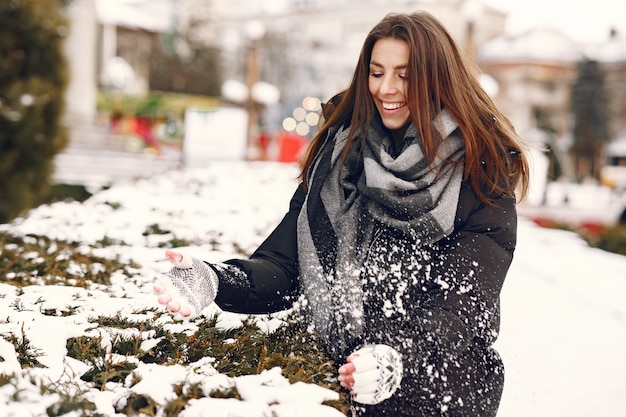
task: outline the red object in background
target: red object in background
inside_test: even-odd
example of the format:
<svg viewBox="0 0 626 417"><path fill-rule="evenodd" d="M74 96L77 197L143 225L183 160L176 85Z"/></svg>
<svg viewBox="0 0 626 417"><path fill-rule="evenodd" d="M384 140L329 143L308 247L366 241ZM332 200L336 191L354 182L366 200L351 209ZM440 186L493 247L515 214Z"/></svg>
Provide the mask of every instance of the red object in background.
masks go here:
<svg viewBox="0 0 626 417"><path fill-rule="evenodd" d="M153 148L158 151L160 151L160 145L158 141L153 132L152 120L150 118L142 117L135 117L135 129L136 129L135 133L139 134L143 139L146 145L147 146Z"/></svg>
<svg viewBox="0 0 626 417"><path fill-rule="evenodd" d="M162 147L153 132L153 123L150 118L142 117L130 117L114 116L111 121L111 129L113 133L121 135L135 135L142 139L146 147L154 149L159 154Z"/></svg>
<svg viewBox="0 0 626 417"><path fill-rule="evenodd" d="M533 217L531 220L540 227L549 228L568 228L589 237L596 238L600 236L606 227L604 224L592 221L582 221L574 223L561 223L553 219L542 217Z"/></svg>
<svg viewBox="0 0 626 417"><path fill-rule="evenodd" d="M284 132L278 135L279 151L277 159L280 162L298 162L302 156L304 149L307 144L307 140L302 136L286 132Z"/></svg>
<svg viewBox="0 0 626 417"><path fill-rule="evenodd" d="M548 228L555 227L557 223L553 220L548 218L538 217L534 217L530 219L536 224L541 227Z"/></svg>
<svg viewBox="0 0 626 417"><path fill-rule="evenodd" d="M583 233L591 237L597 238L601 235L605 228L605 225L594 222L583 222L578 225L578 229Z"/></svg>
<svg viewBox="0 0 626 417"><path fill-rule="evenodd" d="M258 138L257 140L260 153L259 159L263 161L268 160L268 149L271 141L271 137L265 132L263 132Z"/></svg>

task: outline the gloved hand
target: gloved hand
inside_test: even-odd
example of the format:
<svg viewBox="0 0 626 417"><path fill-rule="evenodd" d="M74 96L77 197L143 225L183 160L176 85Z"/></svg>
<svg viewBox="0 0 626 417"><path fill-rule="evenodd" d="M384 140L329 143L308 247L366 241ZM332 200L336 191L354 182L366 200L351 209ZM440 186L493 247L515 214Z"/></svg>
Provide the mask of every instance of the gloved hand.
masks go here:
<svg viewBox="0 0 626 417"><path fill-rule="evenodd" d="M200 314L202 310L213 302L216 296L218 288L218 278L216 272L206 263L198 259L168 250L166 254L167 259L175 266L166 275L155 283L153 288L158 297L159 304L166 305L170 312L177 313L186 318L194 317Z"/></svg>
<svg viewBox="0 0 626 417"><path fill-rule="evenodd" d="M339 380L341 385L350 390L355 401L364 404L377 404L391 397L400 386L403 373L402 357L396 350L389 346L381 344L365 346L351 354L347 359L347 363L339 367Z"/></svg>

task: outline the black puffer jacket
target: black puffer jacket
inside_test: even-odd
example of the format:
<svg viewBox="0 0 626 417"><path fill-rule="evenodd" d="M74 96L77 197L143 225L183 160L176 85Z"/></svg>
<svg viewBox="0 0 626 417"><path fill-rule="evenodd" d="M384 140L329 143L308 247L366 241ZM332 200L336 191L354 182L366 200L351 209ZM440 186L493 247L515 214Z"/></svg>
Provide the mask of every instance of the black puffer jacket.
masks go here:
<svg viewBox="0 0 626 417"><path fill-rule="evenodd" d="M490 207L479 200L469 184L464 182L461 191L454 232L445 239L430 247L418 247L409 239L397 235L391 230L379 229L368 254L363 281L365 297L365 334L359 344L382 343L392 346L401 352L405 369L401 389L389 399L375 406L357 407L359 416L495 416L501 396L504 378L502 361L491 347L499 331L499 294L511 262L516 241L517 217L513 198L496 199L496 207ZM289 213L249 259L227 261L245 271L245 275L237 275L221 270L217 304L224 310L245 313L267 313L291 307L299 288L296 223L306 193L301 185L291 199ZM341 365L350 351L334 359ZM407 262L406 253L413 254Z"/></svg>

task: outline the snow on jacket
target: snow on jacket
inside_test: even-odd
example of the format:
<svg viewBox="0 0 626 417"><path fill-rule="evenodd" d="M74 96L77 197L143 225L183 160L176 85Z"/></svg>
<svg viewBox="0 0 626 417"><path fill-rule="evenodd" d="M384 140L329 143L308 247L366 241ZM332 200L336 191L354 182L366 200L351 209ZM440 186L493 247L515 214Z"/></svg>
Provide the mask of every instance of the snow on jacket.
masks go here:
<svg viewBox="0 0 626 417"><path fill-rule="evenodd" d="M367 343L384 343L401 351L405 370L401 387L391 398L375 406L360 407L359 416L496 416L504 381L504 369L500 357L492 347L499 330L499 296L506 274L511 263L516 242L517 218L514 199L502 197L496 200L494 208L485 204L476 196L469 183L463 182L456 214L454 231L447 237L433 245L416 250L414 243L390 230L380 229L370 248L363 279L364 293L369 294L365 303L365 333L359 343L341 357L332 358L340 365L353 350ZM290 201L289 210L280 223L249 259L235 259L225 262L246 273L234 275L230 269L219 269L220 282L216 303L226 311L255 314L274 312L290 308L299 295L299 283L296 222L305 197L304 187L300 185ZM412 251L410 263L406 258L407 251Z"/></svg>

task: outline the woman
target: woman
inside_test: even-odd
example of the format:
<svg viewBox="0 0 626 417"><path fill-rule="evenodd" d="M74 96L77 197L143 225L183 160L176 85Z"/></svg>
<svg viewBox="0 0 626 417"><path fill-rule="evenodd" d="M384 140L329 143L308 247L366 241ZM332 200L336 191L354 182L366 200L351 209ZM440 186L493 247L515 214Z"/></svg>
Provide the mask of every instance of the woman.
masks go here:
<svg viewBox="0 0 626 417"><path fill-rule="evenodd" d="M324 107L325 120L311 144L301 172L302 182L291 200L289 213L249 259L210 264L169 251L166 256L176 265L164 281L154 285L160 302L183 316L196 315L214 300L222 309L241 313L266 313L288 308L301 295L303 315L326 351L337 362L340 384L351 392L357 416L496 416L503 385L503 364L492 346L497 336L499 324L499 294L514 252L516 237L515 186L524 194L528 183L527 163L513 128L482 89L444 26L429 14L422 12L409 15L387 15L366 37L350 87Z"/></svg>

